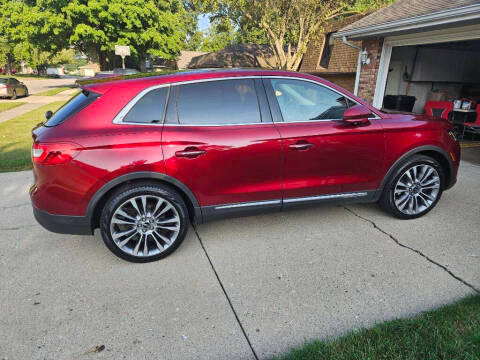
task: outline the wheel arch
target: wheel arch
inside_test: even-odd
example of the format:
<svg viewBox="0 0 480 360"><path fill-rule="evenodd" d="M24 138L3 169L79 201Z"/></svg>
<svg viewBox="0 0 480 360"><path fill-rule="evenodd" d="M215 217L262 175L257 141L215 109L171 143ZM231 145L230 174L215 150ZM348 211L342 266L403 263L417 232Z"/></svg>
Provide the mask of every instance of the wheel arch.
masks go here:
<svg viewBox="0 0 480 360"><path fill-rule="evenodd" d="M120 176L104 184L91 198L87 207L86 216L89 220L92 228L92 230L99 227L99 221L101 210L111 194L122 185L147 180L165 184L175 189L183 199L187 207L191 221L202 222L202 213L198 201L192 191L184 184L176 179L165 174L153 172L135 172Z"/></svg>
<svg viewBox="0 0 480 360"><path fill-rule="evenodd" d="M382 193L385 186L389 180L392 175L396 170L405 160L414 155L425 155L433 158L439 162L443 169L445 173L445 178L446 182L444 188L447 189L453 185L454 171L453 161L445 150L437 146L428 145L417 147L407 152L397 159L389 169L384 177L378 190L377 197L378 199Z"/></svg>

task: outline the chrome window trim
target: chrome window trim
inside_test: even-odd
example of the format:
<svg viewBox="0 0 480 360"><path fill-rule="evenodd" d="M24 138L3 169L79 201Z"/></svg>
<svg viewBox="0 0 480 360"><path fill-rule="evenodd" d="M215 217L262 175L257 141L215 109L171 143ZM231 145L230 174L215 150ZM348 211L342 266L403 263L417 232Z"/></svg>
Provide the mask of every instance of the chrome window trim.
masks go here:
<svg viewBox="0 0 480 360"><path fill-rule="evenodd" d="M170 87L188 84L205 82L241 79L285 79L305 81L330 89L338 94L347 98L356 104L361 105L349 96L325 84L313 80L295 76L254 75L247 75L245 76L238 76L220 77L204 79L197 79L178 82L173 82L165 84L154 85L143 90L130 100L114 118L112 122L115 124L125 125L148 126L178 126L203 127L208 126L212 127L223 126L261 125L268 125L284 123L310 123L332 121L338 121L343 119L300 120L302 121L288 122L275 122L274 120L271 122L227 124L165 124L165 112L164 110L163 118L161 123L145 123L123 122L122 120L134 105L147 93L153 90L164 87ZM375 117L369 119L381 119L378 115L373 112L372 113ZM167 96L166 104L168 104L168 98Z"/></svg>
<svg viewBox="0 0 480 360"><path fill-rule="evenodd" d="M281 76L267 75L261 77L264 79L288 79L293 80L291 79L298 80L308 82L324 87L348 99L358 105L364 106L356 101L356 100L347 95L325 84L320 83L320 82L309 79L299 77L291 76L293 77L287 76ZM273 122L277 124L284 123L286 124L291 123L313 123L317 122L336 121L341 121L344 119L320 119L318 120L310 120L288 121L290 122L282 121L277 121L273 120ZM378 115L372 112L373 117L368 119L381 119Z"/></svg>
<svg viewBox="0 0 480 360"><path fill-rule="evenodd" d="M166 106L168 102L168 95L166 100L162 117L162 121L159 123L145 123L127 122L123 122L123 119L137 102L145 95L151 91L161 88L170 87L170 83L164 84L152 86L143 90L139 93L125 105L119 113L114 117L113 122L115 124L135 125L146 126L162 126L164 122Z"/></svg>

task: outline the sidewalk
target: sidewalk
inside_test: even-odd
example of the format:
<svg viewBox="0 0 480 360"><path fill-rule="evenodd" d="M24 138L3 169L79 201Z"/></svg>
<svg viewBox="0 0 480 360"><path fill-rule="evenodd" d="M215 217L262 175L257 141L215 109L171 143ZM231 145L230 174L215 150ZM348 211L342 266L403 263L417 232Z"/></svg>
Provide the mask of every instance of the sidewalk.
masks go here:
<svg viewBox="0 0 480 360"><path fill-rule="evenodd" d="M15 100L3 100L9 102L26 102L26 104L22 105L6 111L0 112L0 123L4 122L24 114L28 112L36 109L42 106L53 102L60 101L68 101L75 92L78 92L78 89L71 89L62 92L56 95L50 96L35 96L21 97Z"/></svg>

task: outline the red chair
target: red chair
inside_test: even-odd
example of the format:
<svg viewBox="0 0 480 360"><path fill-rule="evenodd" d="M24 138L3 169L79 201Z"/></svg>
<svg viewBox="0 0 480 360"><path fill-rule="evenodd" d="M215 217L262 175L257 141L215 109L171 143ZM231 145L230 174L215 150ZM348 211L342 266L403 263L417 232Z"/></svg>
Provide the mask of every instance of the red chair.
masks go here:
<svg viewBox="0 0 480 360"><path fill-rule="evenodd" d="M453 109L453 102L445 101L427 101L425 104L425 111L427 115L434 117L439 117L443 119L448 120L448 116L449 114Z"/></svg>

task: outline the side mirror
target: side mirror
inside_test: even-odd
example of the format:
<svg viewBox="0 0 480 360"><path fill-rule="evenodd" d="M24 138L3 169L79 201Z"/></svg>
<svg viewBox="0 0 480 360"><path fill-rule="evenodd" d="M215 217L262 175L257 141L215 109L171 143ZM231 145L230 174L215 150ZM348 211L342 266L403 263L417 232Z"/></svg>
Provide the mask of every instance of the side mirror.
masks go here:
<svg viewBox="0 0 480 360"><path fill-rule="evenodd" d="M343 117L343 121L348 124L356 126L361 125L366 125L370 123L368 119L372 114L370 110L366 107L362 105L355 105L345 110Z"/></svg>
<svg viewBox="0 0 480 360"><path fill-rule="evenodd" d="M47 112L46 110L45 116L47 120L51 118L53 114L54 113L50 110L48 110Z"/></svg>

